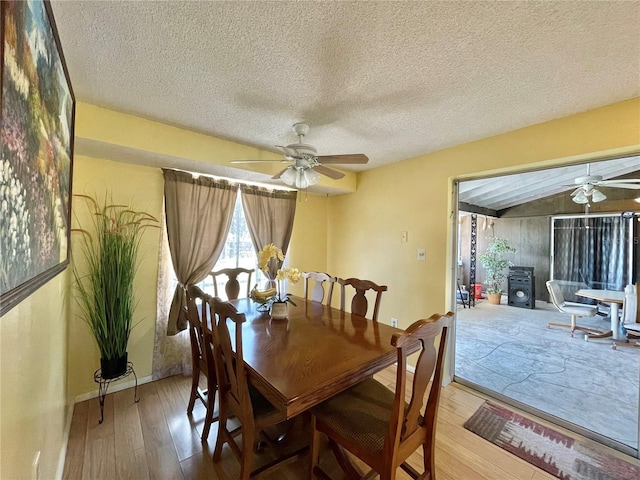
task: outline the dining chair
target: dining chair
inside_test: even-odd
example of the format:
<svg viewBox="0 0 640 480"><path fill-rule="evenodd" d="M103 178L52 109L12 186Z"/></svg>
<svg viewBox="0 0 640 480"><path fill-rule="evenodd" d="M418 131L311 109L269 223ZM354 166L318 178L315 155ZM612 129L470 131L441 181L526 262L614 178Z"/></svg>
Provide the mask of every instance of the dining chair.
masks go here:
<svg viewBox="0 0 640 480"><path fill-rule="evenodd" d="M414 478L433 479L435 475L434 458L437 411L441 387L443 363L447 333L454 313L450 312L445 315L435 314L429 318L416 321L403 332L394 334L390 343L397 348L397 368L395 393L373 378L369 378L311 409L312 438L310 460L310 478L330 479L319 464L321 434L326 435L339 464L349 479L369 478L374 471L384 480L395 479L398 466ZM415 351L417 346L420 352L415 368L409 404L405 403L407 358ZM424 473L420 473L406 462L407 458L421 446L423 450ZM372 471L365 475L346 454L345 450L365 463ZM431 387L424 397L431 377Z"/></svg>
<svg viewBox="0 0 640 480"><path fill-rule="evenodd" d="M206 331L210 316L207 306L207 296L199 287L191 285L187 290L187 310L192 358L192 381L190 397L187 409L188 414L192 413L196 399L200 400L206 408L204 424L201 438L203 442L207 440L212 423L218 419L214 414L215 400L217 388L217 381L212 346L210 341L206 336ZM206 380L206 390L200 389L200 378L203 374Z"/></svg>
<svg viewBox="0 0 640 480"><path fill-rule="evenodd" d="M597 313L597 307L579 303L565 301L561 288L557 281L550 280L546 282L547 289L550 295L550 299L557 310L571 316L570 324L550 322L548 322L547 327L555 326L567 328L570 328L570 334L573 338L573 332L576 330L594 334L600 334L604 333L603 331L586 327L576 325L577 318L582 317L594 317Z"/></svg>
<svg viewBox="0 0 640 480"><path fill-rule="evenodd" d="M625 329L628 342L615 342L611 345L614 350L618 347L633 347L640 348L640 321L640 304L638 303L637 292L637 285L630 284L625 287L625 294L622 312L622 327Z"/></svg>
<svg viewBox="0 0 640 480"><path fill-rule="evenodd" d="M246 320L245 315L238 312L232 304L216 298L210 298L212 314L212 332L214 357L219 387L219 419L218 434L212 460L217 463L221 457L223 446L226 442L241 464L240 480L246 480L275 466L280 462L297 455L300 451L292 452L252 471L254 451L259 437L268 443L275 443L263 430L286 420L286 416L279 411L256 389L248 381L243 359L242 336L242 325ZM240 426L230 431L229 419ZM242 438L240 446L235 439L239 434ZM234 326L230 329L229 322Z"/></svg>
<svg viewBox="0 0 640 480"><path fill-rule="evenodd" d="M240 292L240 284L237 277L242 274L247 274L247 288L246 297L249 297L251 286L251 279L252 275L255 271L255 269L248 269L240 267L236 268L227 268L216 271L213 271L209 274L213 277L214 293L214 297L219 297L217 277L222 276L226 276L227 280L225 284L225 292L228 300L234 300L239 298Z"/></svg>
<svg viewBox="0 0 640 480"><path fill-rule="evenodd" d="M303 295L305 300L309 299L314 302L323 303L330 306L331 303L334 285L337 279L323 272L304 272L301 274L304 279L304 293ZM328 286L328 289L325 302L325 282ZM314 282L310 291L309 287L310 281Z"/></svg>
<svg viewBox="0 0 640 480"><path fill-rule="evenodd" d="M377 321L381 298L382 293L387 291L387 286L380 286L371 281L354 278L344 279L340 278L336 281L341 284L341 294L340 311L345 312L346 294L345 287L350 286L354 288L356 292L351 301L351 313L361 316L366 317L368 308L368 301L365 293L370 290L376 292L375 302L371 319Z"/></svg>

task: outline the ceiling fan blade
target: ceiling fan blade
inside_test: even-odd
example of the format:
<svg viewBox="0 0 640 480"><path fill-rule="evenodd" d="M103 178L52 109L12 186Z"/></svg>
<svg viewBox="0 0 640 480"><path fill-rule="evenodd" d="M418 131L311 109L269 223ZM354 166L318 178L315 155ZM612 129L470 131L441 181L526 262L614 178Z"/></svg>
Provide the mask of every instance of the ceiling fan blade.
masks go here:
<svg viewBox="0 0 640 480"><path fill-rule="evenodd" d="M276 145L276 147L280 149L287 157L299 158L300 157L297 151L293 149L286 146Z"/></svg>
<svg viewBox="0 0 640 480"><path fill-rule="evenodd" d="M323 164L366 164L369 160L367 156L363 154L346 154L344 155L331 155L317 156L317 161Z"/></svg>
<svg viewBox="0 0 640 480"><path fill-rule="evenodd" d="M346 176L342 173L338 171L328 167L326 167L322 165L317 165L313 167L312 168L319 173L329 177L333 179L340 179Z"/></svg>
<svg viewBox="0 0 640 480"><path fill-rule="evenodd" d="M628 188L632 190L640 190L640 184L630 183L613 183L609 185L602 185L603 187L616 188Z"/></svg>
<svg viewBox="0 0 640 480"><path fill-rule="evenodd" d="M619 178L621 179L603 180L598 182L599 185L607 185L621 183L640 183L640 179L631 179Z"/></svg>
<svg viewBox="0 0 640 480"><path fill-rule="evenodd" d="M289 167L287 167L273 176L272 179L280 179L280 178L282 175Z"/></svg>
<svg viewBox="0 0 640 480"><path fill-rule="evenodd" d="M605 183L601 182L597 185L599 186L611 188L616 188L635 189L640 189L640 184L626 183Z"/></svg>
<svg viewBox="0 0 640 480"><path fill-rule="evenodd" d="M274 162L282 162L285 160L269 159L263 159L257 160L233 160L229 163L236 164L253 163Z"/></svg>

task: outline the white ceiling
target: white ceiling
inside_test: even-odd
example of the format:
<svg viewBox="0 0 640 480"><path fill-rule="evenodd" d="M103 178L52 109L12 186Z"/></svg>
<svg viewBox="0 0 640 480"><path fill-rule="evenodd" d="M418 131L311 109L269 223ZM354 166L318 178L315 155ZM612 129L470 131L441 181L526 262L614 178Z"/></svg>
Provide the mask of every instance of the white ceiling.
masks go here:
<svg viewBox="0 0 640 480"><path fill-rule="evenodd" d="M133 1L66 2L54 0L52 5L77 101L93 104L274 151L273 145L295 142L291 124L304 120L312 126L307 142L317 147L319 154L365 153L370 157L369 165L344 167L355 172L612 103L640 95L640 1L449 2L339 2L269 1L163 2Z"/></svg>

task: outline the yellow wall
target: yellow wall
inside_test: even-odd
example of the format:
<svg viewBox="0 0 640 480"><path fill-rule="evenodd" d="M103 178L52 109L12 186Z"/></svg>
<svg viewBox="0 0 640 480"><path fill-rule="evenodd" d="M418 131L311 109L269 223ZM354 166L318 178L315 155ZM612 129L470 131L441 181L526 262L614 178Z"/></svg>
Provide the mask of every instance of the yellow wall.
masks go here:
<svg viewBox="0 0 640 480"><path fill-rule="evenodd" d="M41 287L33 294L0 318L0 453L0 478L8 480L31 479L31 466L36 452L41 451L40 463L41 479L53 479L58 465L61 447L65 440L66 411L67 349L67 320L68 316L67 291L69 283L69 268Z"/></svg>
<svg viewBox="0 0 640 480"><path fill-rule="evenodd" d="M328 202L326 197L299 192L292 236L289 249L287 254L289 258L289 265L303 271L326 271L327 245L327 210ZM303 280L296 285L291 285L289 290L292 294L303 295Z"/></svg>
<svg viewBox="0 0 640 480"><path fill-rule="evenodd" d="M450 196L452 179L477 176L481 173L513 171L527 167L558 164L625 153L640 152L640 98L631 100L425 155L358 174L358 192L330 198L327 269L332 275L366 278L390 287L383 297L379 319L386 322L392 317L398 318L400 327L406 327L415 320L451 308L449 301L450 261ZM425 262L417 261L417 248L426 248ZM408 243L400 242L401 231L408 231Z"/></svg>

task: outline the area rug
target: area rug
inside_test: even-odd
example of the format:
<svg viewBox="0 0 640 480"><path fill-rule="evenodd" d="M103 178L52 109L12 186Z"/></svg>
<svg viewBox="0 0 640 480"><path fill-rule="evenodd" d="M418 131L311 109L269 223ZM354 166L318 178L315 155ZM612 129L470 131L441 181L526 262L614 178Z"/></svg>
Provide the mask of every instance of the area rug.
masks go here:
<svg viewBox="0 0 640 480"><path fill-rule="evenodd" d="M579 441L498 405L485 401L481 406L464 425L465 428L498 446L562 480L640 480L640 467L608 453L595 442L589 440Z"/></svg>

